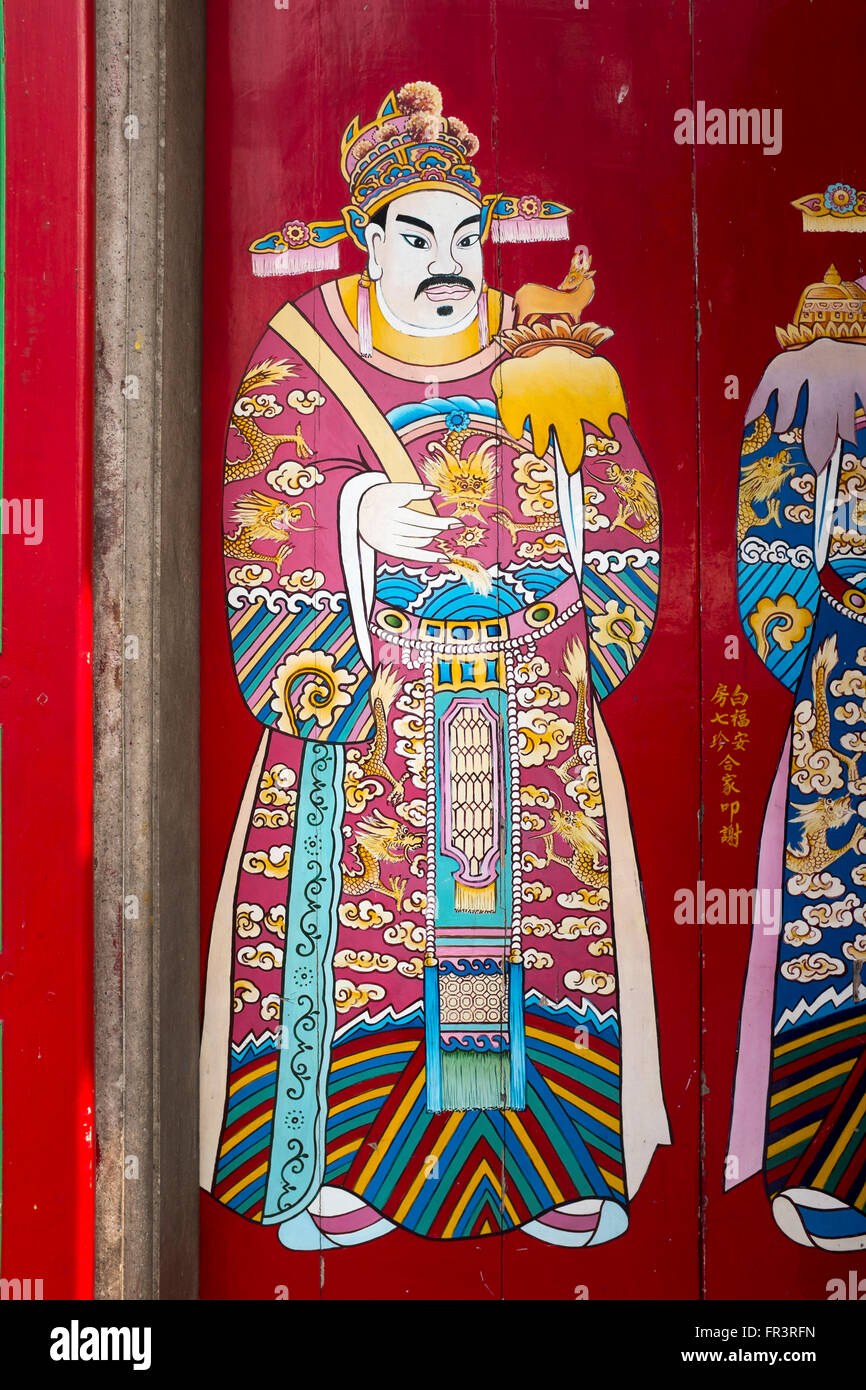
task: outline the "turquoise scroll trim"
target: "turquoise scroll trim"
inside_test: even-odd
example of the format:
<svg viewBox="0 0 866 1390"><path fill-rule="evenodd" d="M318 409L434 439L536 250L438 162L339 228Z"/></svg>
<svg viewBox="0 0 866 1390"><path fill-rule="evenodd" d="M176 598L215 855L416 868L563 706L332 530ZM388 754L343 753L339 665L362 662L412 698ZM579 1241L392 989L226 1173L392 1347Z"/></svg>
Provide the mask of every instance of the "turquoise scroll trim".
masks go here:
<svg viewBox="0 0 866 1390"><path fill-rule="evenodd" d="M510 1072L510 1088L508 1108L521 1111L526 1105L526 1056L524 1002L524 967L522 963L510 962L509 969L508 996L509 1000L509 1031L511 1067Z"/></svg>
<svg viewBox="0 0 866 1390"><path fill-rule="evenodd" d="M335 1025L333 962L337 931L337 907L341 882L344 751L341 745L306 742L301 764L287 908L279 1055L272 1145L262 1222L277 1224L294 1216L308 1205L321 1185L324 1169L328 1066Z"/></svg>
<svg viewBox="0 0 866 1390"><path fill-rule="evenodd" d="M424 970L424 1006L426 1065L426 1103L428 1111L437 1112L442 1111L442 1076L439 1037L439 978L438 965L425 965Z"/></svg>

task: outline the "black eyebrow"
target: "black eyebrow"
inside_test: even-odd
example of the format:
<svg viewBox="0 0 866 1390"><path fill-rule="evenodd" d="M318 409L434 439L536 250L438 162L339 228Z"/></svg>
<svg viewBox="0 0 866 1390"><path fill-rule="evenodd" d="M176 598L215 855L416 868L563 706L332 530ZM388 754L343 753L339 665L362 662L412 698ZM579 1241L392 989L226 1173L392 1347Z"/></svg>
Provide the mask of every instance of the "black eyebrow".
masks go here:
<svg viewBox="0 0 866 1390"><path fill-rule="evenodd" d="M429 232L431 235L435 235L433 227L421 220L407 215L397 215L396 218L397 221L405 222Z"/></svg>
<svg viewBox="0 0 866 1390"><path fill-rule="evenodd" d="M480 225L480 215L473 215L461 222L455 230L455 232L460 230L473 222L478 222Z"/></svg>

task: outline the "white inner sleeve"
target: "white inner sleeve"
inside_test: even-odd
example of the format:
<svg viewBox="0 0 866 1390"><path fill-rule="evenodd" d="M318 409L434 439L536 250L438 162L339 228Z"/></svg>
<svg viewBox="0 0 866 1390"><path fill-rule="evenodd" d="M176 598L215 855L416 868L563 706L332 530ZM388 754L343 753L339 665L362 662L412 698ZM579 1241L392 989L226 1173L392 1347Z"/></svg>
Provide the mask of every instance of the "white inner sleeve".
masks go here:
<svg viewBox="0 0 866 1390"><path fill-rule="evenodd" d="M584 532L584 510L582 474L580 470L570 476L565 467L558 442L554 432L553 437L553 447L556 465L556 487L558 508L566 540L578 580L580 580L583 566Z"/></svg>
<svg viewBox="0 0 866 1390"><path fill-rule="evenodd" d="M836 508L837 491L842 447L842 439L838 438L833 454L823 472L816 476L815 509L815 552L816 564L819 571L825 565Z"/></svg>
<svg viewBox="0 0 866 1390"><path fill-rule="evenodd" d="M379 472L355 475L342 488L339 499L339 540L341 559L346 582L349 611L359 651L368 668L372 670L372 643L369 626L375 591L375 550L360 538L358 520L361 501L369 488L388 482L387 477Z"/></svg>

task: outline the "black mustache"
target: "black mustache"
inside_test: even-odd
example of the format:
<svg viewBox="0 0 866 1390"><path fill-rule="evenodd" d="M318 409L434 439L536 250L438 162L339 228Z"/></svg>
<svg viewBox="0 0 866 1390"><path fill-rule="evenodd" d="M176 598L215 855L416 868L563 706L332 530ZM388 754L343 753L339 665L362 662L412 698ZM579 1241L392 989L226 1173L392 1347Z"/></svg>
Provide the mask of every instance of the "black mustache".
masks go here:
<svg viewBox="0 0 866 1390"><path fill-rule="evenodd" d="M462 286L473 292L475 288L474 284L468 278L456 275L436 275L427 278L420 283L415 295L416 299L429 288L440 285Z"/></svg>

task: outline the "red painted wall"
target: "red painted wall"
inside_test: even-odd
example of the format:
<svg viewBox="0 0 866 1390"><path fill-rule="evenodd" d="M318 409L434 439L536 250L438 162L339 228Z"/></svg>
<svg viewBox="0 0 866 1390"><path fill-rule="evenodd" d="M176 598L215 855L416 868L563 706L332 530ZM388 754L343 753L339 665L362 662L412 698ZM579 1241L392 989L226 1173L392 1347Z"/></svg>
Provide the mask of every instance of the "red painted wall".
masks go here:
<svg viewBox="0 0 866 1390"><path fill-rule="evenodd" d="M2 650L0 654L0 724L2 728L2 951L0 955L0 1019L2 1023L2 1276L41 1281L45 1299L91 1297L93 1272L93 1187L90 510L92 358L92 108L91 5L85 0L59 5L53 0L5 0L7 146L5 384L3 427L3 498L43 500L42 544L26 545L22 534L3 537Z"/></svg>

